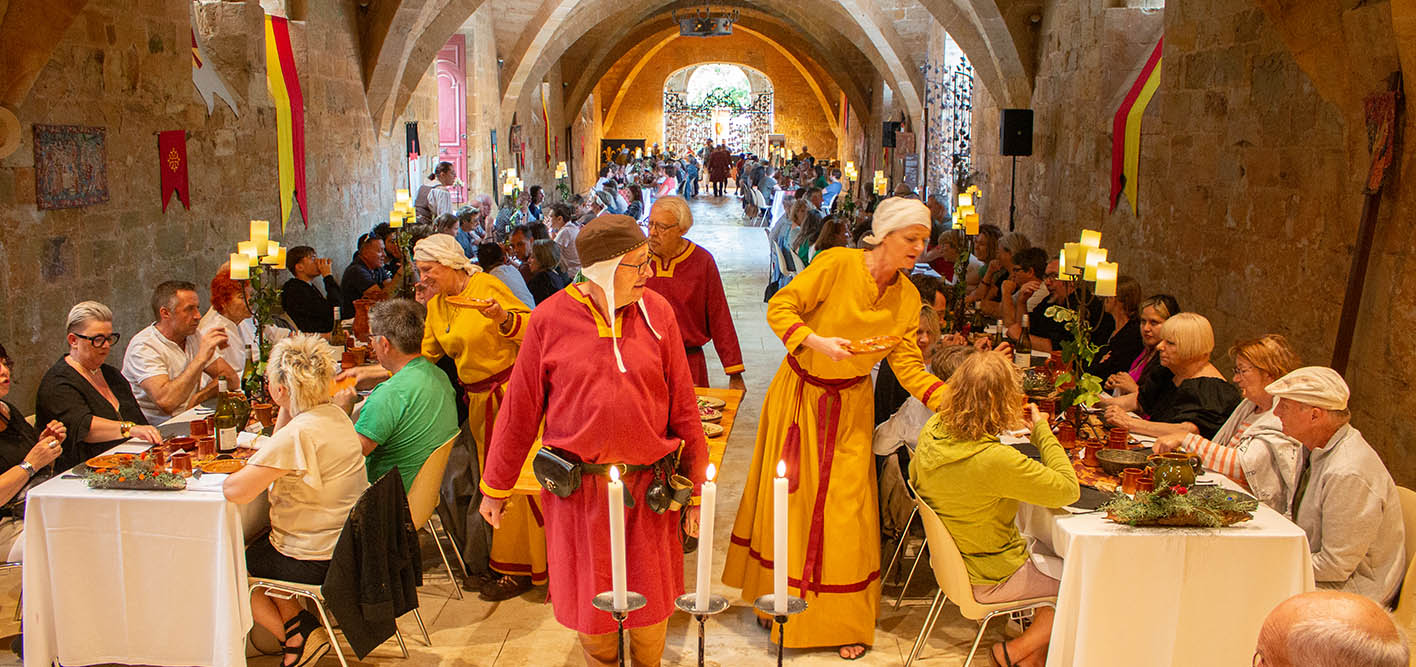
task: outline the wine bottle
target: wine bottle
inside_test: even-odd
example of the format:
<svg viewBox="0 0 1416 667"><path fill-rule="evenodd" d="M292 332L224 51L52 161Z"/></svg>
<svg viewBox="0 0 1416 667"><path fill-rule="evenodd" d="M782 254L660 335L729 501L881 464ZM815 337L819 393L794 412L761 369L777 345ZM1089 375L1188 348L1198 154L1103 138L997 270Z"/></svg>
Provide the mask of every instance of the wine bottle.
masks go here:
<svg viewBox="0 0 1416 667"><path fill-rule="evenodd" d="M247 396L253 399L255 398L255 392L254 381L258 381L256 369L259 356L259 349L255 343L251 343L247 349L247 357L242 375L242 379L241 390L245 392Z"/></svg>
<svg viewBox="0 0 1416 667"><path fill-rule="evenodd" d="M228 392L226 384L226 378L218 378L218 402L214 417L214 425L216 433L216 443L219 452L230 452L236 449L238 432L240 427L238 416L239 410L235 396Z"/></svg>
<svg viewBox="0 0 1416 667"><path fill-rule="evenodd" d="M333 312L332 325L330 342L332 346L341 347L345 345L345 335L340 316L340 306L333 306Z"/></svg>
<svg viewBox="0 0 1416 667"><path fill-rule="evenodd" d="M1006 330L1002 319L997 319L992 340L992 348L997 349L1006 339Z"/></svg>
<svg viewBox="0 0 1416 667"><path fill-rule="evenodd" d="M1029 316L1025 313L1022 317L1020 334L1014 348L1014 361L1016 367L1023 368L1027 368L1031 366L1032 360L1029 327Z"/></svg>

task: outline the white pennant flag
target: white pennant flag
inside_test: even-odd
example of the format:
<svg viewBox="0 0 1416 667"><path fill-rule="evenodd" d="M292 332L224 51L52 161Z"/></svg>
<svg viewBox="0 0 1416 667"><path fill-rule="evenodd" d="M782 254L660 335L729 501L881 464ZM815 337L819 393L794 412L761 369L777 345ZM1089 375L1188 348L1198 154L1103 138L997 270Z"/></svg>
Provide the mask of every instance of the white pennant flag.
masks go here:
<svg viewBox="0 0 1416 667"><path fill-rule="evenodd" d="M236 116L239 117L236 99L216 72L204 50L198 41L194 26L191 29L192 61L192 72L193 82L206 104L209 116L214 112L215 97L219 96L226 102ZM195 15L192 19L194 24Z"/></svg>

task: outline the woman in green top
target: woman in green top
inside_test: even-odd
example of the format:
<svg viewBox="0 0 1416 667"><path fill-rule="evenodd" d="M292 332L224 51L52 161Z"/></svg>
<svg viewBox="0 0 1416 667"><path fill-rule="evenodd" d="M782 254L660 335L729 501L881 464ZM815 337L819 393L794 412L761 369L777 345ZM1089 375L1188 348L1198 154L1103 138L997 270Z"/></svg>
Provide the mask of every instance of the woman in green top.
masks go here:
<svg viewBox="0 0 1416 667"><path fill-rule="evenodd" d="M963 362L950 380L951 392L921 433L909 471L917 494L937 513L958 546L970 576L975 599L986 604L1055 595L1060 582L1041 573L1031 562L1026 542L1014 525L1019 501L1049 507L1062 507L1079 499L1080 489L1068 456L1049 429L1048 416L1029 403L1026 409L1032 444L1041 452L1042 463L1029 459L1013 447L1002 445L997 435L1022 425L1017 406L1022 402L1021 380L1010 360L995 354L975 354ZM997 665L1031 665L1045 662L1053 617L1052 608L1037 608L1033 624L1018 638L992 646L991 656Z"/></svg>

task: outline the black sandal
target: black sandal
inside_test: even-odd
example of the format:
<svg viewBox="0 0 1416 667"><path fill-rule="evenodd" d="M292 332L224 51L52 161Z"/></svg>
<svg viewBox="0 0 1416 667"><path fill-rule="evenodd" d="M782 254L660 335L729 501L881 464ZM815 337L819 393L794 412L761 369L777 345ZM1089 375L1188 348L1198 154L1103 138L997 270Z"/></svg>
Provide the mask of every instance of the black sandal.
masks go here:
<svg viewBox="0 0 1416 667"><path fill-rule="evenodd" d="M1006 646L1006 641L998 643L1003 653L1004 663L999 663L997 659L990 648L988 652L991 664L997 667L1016 667L1016 665L1011 659Z"/></svg>
<svg viewBox="0 0 1416 667"><path fill-rule="evenodd" d="M286 641L282 645L282 667L302 667L319 660L329 651L328 641L318 642L313 642L311 638L317 630L323 629L323 625L314 616L307 611L303 610L285 624ZM292 647L288 643L290 638L296 634L302 638L301 645ZM295 656L295 662L286 665L285 659L289 656Z"/></svg>

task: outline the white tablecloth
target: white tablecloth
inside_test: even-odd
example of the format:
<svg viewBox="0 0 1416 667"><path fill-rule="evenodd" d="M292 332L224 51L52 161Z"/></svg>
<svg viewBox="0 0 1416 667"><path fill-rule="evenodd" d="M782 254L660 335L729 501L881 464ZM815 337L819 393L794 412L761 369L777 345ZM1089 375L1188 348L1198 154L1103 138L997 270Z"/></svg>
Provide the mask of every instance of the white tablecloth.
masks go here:
<svg viewBox="0 0 1416 667"><path fill-rule="evenodd" d="M1047 666L1147 665L1152 667L1206 665L1242 665L1250 662L1262 620L1275 605L1293 595L1313 590L1313 573L1306 535L1296 525L1266 506L1260 506L1253 520L1222 529L1178 528L1135 528L1110 522L1099 513L1075 515L1024 504L1017 515L1020 529L1064 558L1064 565Z"/></svg>
<svg viewBox="0 0 1416 667"><path fill-rule="evenodd" d="M268 520L268 505L264 498L240 507L226 501L214 476L207 476L199 486L208 489L167 492L91 490L79 479L55 478L31 490L27 496L23 575L25 663L28 667L49 667L55 658L65 665L120 663L167 666L196 665L220 667L245 665L244 639L252 624L244 552L244 538L259 531ZM115 451L132 451L143 448L126 444Z"/></svg>
<svg viewBox="0 0 1416 667"><path fill-rule="evenodd" d="M778 220L787 213L784 207L784 200L787 194L785 190L778 189L774 194L770 207L770 216L768 226L770 228Z"/></svg>

